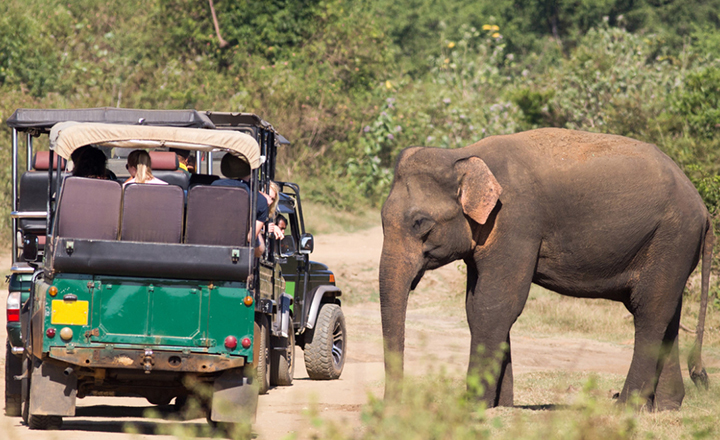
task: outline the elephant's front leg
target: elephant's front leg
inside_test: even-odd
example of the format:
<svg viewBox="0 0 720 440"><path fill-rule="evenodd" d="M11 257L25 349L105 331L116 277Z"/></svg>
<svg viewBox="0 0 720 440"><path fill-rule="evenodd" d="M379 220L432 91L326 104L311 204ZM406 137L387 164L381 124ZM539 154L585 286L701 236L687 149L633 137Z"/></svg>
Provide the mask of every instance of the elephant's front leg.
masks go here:
<svg viewBox="0 0 720 440"><path fill-rule="evenodd" d="M468 262L468 284L466 302L467 317L471 333L470 362L468 372L469 391L478 392L489 407L513 405L513 376L509 333L513 324L521 313L527 299L531 284L534 264L528 261L526 265L513 265L512 273L503 265L494 264L484 260L480 269L474 262ZM475 383L480 383L481 390L472 389Z"/></svg>

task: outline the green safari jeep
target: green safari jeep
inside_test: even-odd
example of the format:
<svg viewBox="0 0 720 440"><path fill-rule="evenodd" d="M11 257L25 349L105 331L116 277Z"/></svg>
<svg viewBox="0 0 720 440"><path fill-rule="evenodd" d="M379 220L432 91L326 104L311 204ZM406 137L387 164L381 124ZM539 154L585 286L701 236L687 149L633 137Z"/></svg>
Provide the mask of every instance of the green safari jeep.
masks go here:
<svg viewBox="0 0 720 440"><path fill-rule="evenodd" d="M104 148L151 148L168 147L201 151L223 151L244 159L254 171L248 188L196 185L185 192L180 185L123 185L114 180L68 176L48 166L48 179L56 181L57 196L51 196L43 261L32 274L30 297L21 310L23 350L21 382L22 416L31 429L58 428L64 416L74 416L76 398L92 395L142 396L158 405L193 394L192 384L205 384L212 389L208 418L212 422L252 422L259 394L268 390L270 373L270 325L289 315L289 304L279 266L254 257L256 209L259 183L260 148L256 140L243 133L187 128L67 122L55 125L50 134L50 164L55 162L55 154L67 160L75 149L88 145ZM36 235L28 233L23 237L23 259L31 264L40 246Z"/></svg>

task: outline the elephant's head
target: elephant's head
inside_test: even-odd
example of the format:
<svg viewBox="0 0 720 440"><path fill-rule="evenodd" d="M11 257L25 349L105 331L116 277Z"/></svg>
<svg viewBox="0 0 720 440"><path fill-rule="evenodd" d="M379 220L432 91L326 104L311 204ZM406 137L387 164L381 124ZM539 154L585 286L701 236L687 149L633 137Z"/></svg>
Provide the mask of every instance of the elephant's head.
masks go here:
<svg viewBox="0 0 720 440"><path fill-rule="evenodd" d="M384 240L379 275L383 335L385 346L386 396L393 397L399 390L398 386L402 377L406 308L409 291L414 289L426 270L437 268L456 260L470 256L480 234L477 233L488 220L502 192L501 187L484 161L478 157L461 157L458 150L415 147L404 150L398 159L391 191L382 209Z"/></svg>

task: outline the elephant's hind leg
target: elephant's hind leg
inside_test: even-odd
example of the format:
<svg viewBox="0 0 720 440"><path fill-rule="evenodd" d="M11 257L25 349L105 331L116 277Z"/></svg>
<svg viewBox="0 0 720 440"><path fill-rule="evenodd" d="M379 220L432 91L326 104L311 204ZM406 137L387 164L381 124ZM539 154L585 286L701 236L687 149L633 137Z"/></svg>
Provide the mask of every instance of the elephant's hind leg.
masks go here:
<svg viewBox="0 0 720 440"><path fill-rule="evenodd" d="M683 283L668 289L667 285L649 290L656 295L650 297L645 289L639 289L632 295L643 300L634 302L638 305L628 307L635 318L635 343L632 363L623 389L620 395L620 402L628 402L635 393L641 400L640 404L648 408L658 410L680 408L684 395L684 387L682 382L677 345Z"/></svg>
<svg viewBox="0 0 720 440"><path fill-rule="evenodd" d="M676 313L667 329L663 342L663 346L660 355L660 359L658 363L659 375L654 398L654 407L658 410L679 410L685 394L679 357L678 342L678 334L681 311L681 302L677 308Z"/></svg>

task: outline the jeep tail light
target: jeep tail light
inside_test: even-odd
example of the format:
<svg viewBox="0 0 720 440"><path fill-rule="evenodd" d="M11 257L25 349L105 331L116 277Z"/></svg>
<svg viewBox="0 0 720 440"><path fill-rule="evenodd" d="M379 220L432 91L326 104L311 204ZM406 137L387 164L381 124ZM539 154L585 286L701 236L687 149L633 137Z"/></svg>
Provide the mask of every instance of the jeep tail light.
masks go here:
<svg viewBox="0 0 720 440"><path fill-rule="evenodd" d="M247 338L243 338L241 343L243 348L248 349L251 345L251 341L250 339L246 337Z"/></svg>
<svg viewBox="0 0 720 440"><path fill-rule="evenodd" d="M7 322L20 322L21 293L18 291L8 293L7 304Z"/></svg>
<svg viewBox="0 0 720 440"><path fill-rule="evenodd" d="M335 278L333 273L332 272L329 276L329 282L331 283L335 283Z"/></svg>
<svg viewBox="0 0 720 440"><path fill-rule="evenodd" d="M233 336L227 336L224 342L225 347L230 350L234 350L237 346L237 340L238 339Z"/></svg>

